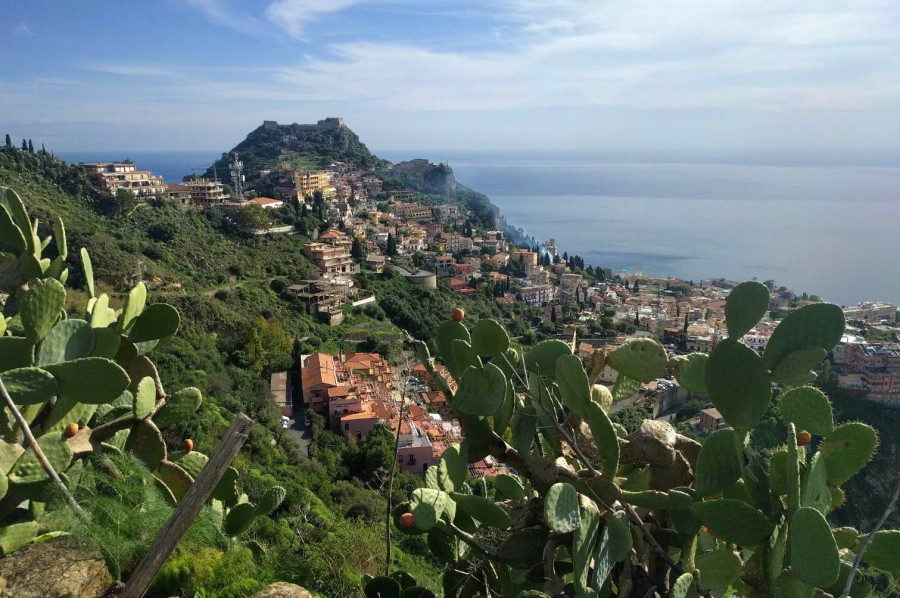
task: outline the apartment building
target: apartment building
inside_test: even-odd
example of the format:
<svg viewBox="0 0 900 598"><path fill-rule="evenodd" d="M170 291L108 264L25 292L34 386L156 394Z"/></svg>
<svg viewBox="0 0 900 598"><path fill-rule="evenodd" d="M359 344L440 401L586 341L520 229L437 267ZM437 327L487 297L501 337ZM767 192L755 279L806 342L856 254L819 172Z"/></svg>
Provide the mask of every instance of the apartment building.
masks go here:
<svg viewBox="0 0 900 598"><path fill-rule="evenodd" d="M397 203L392 208L392 213L399 219L415 221L419 222L422 221L426 222L433 220L433 215L430 208L414 203Z"/></svg>
<svg viewBox="0 0 900 598"><path fill-rule="evenodd" d="M452 253L457 253L463 251L471 251L473 247L473 243L472 239L463 235L456 233L443 234L442 242L447 252Z"/></svg>
<svg viewBox="0 0 900 598"><path fill-rule="evenodd" d="M354 274L358 272L358 268L354 263L347 245L343 244L337 245L332 245L320 242L308 243L304 248L304 254L317 268L323 275L331 275Z"/></svg>
<svg viewBox="0 0 900 598"><path fill-rule="evenodd" d="M527 304L535 307L539 307L548 304L553 298L553 287L547 284L524 287L518 291L518 296L520 300Z"/></svg>
<svg viewBox="0 0 900 598"><path fill-rule="evenodd" d="M167 185L166 196L167 200L181 206L186 206L192 203L190 188L185 185L172 183L168 183Z"/></svg>
<svg viewBox="0 0 900 598"><path fill-rule="evenodd" d="M515 262L519 262L525 265L527 271L538 267L538 254L535 252L527 250L516 250L511 252L510 253L510 261Z"/></svg>
<svg viewBox="0 0 900 598"><path fill-rule="evenodd" d="M561 303L565 306L576 306L583 302L584 296L583 276L579 274L569 273L565 273L560 277L559 294Z"/></svg>
<svg viewBox="0 0 900 598"><path fill-rule="evenodd" d="M317 190L324 194L330 190L330 186L329 172L325 170L307 170L294 173L294 185L299 194L304 197L313 195Z"/></svg>
<svg viewBox="0 0 900 598"><path fill-rule="evenodd" d="M204 178L193 178L183 184L189 189L192 202L202 207L206 207L222 203L226 198L226 194L222 183L216 180L212 180Z"/></svg>
<svg viewBox="0 0 900 598"><path fill-rule="evenodd" d="M886 303L879 303L865 302L853 307L844 309L844 315L847 320L861 320L869 322L876 322L882 320L888 320L892 321L896 318L897 312L897 305Z"/></svg>
<svg viewBox="0 0 900 598"><path fill-rule="evenodd" d="M120 189L125 189L137 197L146 199L159 194L166 194L167 187L161 175L154 175L148 170L139 170L135 164L131 162L121 163L82 163L81 166L85 169L87 178L104 187L113 195Z"/></svg>

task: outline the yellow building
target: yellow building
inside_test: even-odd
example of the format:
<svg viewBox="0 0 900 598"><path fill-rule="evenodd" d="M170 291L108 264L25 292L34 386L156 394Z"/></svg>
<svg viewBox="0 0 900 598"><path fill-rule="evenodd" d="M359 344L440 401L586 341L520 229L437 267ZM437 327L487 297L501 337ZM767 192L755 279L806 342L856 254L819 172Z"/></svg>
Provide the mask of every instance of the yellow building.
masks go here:
<svg viewBox="0 0 900 598"><path fill-rule="evenodd" d="M153 174L147 170L138 170L136 164L129 162L123 163L85 163L81 164L89 178L104 186L111 194L115 194L118 189L124 189L131 192L137 197L147 198L160 194L165 194L167 188L162 176Z"/></svg>
<svg viewBox="0 0 900 598"><path fill-rule="evenodd" d="M330 189L329 173L325 170L316 170L312 171L308 170L306 171L298 172L294 174L295 188L301 196L312 196L316 191L320 191L325 195Z"/></svg>

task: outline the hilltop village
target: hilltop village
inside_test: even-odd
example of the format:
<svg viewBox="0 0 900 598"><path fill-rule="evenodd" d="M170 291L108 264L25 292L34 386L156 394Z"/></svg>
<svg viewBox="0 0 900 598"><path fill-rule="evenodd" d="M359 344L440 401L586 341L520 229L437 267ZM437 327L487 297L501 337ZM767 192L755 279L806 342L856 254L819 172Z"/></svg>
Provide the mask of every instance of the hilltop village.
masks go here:
<svg viewBox="0 0 900 598"><path fill-rule="evenodd" d="M171 183L131 162L82 164L88 177L124 202L128 199L169 202L188 209L219 209L249 235L306 235L310 240L302 250L317 272L308 279L291 280L287 290L311 316L336 327L354 310L375 309L384 299L357 285L359 275L400 276L409 284L433 289L445 284L461 299L481 296L507 308L516 340L526 345L549 336L575 343L576 354L588 363L593 353L610 349L638 336L659 339L671 354L711 351L726 335L724 307L732 281L711 279L694 282L605 270L558 249L553 239L540 244L507 225L480 202L460 201L450 167L420 159L392 164L380 160L312 161L295 152L262 162L252 151L243 158L238 146L205 175ZM362 441L381 425L399 437L398 459L403 472L421 475L437 461L445 448L461 440L461 427L451 414L443 388L456 383L439 364L434 374L407 352L396 355L343 350L302 354L293 369L271 373L271 395L282 415L282 427L294 429L302 443L309 443L308 427L329 429L351 443ZM826 383L847 393L889 406L900 406L900 348L895 304L867 303L845 309L847 332L829 360ZM607 368L598 381L613 388L617 400L610 412L623 420L649 417L669 420L691 434L708 434L725 424L705 397L688 394L671 376L633 387L618 386L615 371ZM769 314L742 341L761 354L778 320L792 309L821 300L766 281L770 294ZM289 135L277 124L267 120L257 132L290 148L303 146L298 136L345 131L342 119L329 118L312 125L293 125ZM504 465L487 458L469 466L473 476L503 473ZM322 225L311 229L301 219L312 213Z"/></svg>

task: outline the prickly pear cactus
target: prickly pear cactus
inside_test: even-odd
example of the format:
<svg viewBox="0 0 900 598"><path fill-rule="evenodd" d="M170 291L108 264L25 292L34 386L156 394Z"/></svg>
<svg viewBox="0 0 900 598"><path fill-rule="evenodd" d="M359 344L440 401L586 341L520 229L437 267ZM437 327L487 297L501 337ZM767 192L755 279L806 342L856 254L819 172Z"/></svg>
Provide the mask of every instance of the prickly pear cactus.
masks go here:
<svg viewBox="0 0 900 598"><path fill-rule="evenodd" d="M657 342L643 338L594 355L586 370L568 343L548 339L521 353L496 321L445 321L435 340L439 358L457 381L457 392L444 388L467 438L425 474L425 485L392 511L391 523L400 533L425 536L435 558L450 565L443 579L444 595L574 596L653 595L684 596L790 596L839 595L862 539L855 529L830 530L826 517L844 500L840 486L865 467L878 445L874 429L858 422L835 426L830 400L811 383L816 366L839 340L844 318L838 307L819 303L793 312L778 325L762 357L739 341L768 310L768 289L757 282L738 284L725 304L729 338L719 342L711 353L669 356ZM663 422L647 420L631 435L612 424L607 414L617 401L639 390L642 383L664 375L667 369L692 393L709 396L728 424L698 444ZM879 531L864 562L889 572L900 571L900 531ZM772 426L772 413L787 431L785 444L768 455L757 452L750 440L758 426ZM474 486L463 466L488 455L515 471ZM407 595L394 576L371 579L365 586L366 596ZM592 384L606 365L619 372L613 388ZM433 361L422 343L423 363L434 371ZM775 401L775 384L784 387Z"/></svg>
<svg viewBox="0 0 900 598"><path fill-rule="evenodd" d="M168 461L169 452L160 430L193 415L204 400L199 390L190 387L167 395L148 353L174 335L180 326L179 314L171 305L148 302L148 291L141 282L129 291L122 311L112 308L108 294L97 294L90 255L84 247L78 253L89 298L85 314L65 314L68 249L63 222L56 217L50 228L52 235L41 240L37 236L38 222L32 223L20 197L10 189L0 188L0 249L16 259L5 262L0 291L11 294L0 322L0 379L31 430L47 460L70 490L76 487L85 468L104 467L104 454L134 453L151 470L153 481L174 504L182 498L206 463L205 455L192 451L175 462ZM0 497L12 506L0 522L0 552L5 555L36 540L38 530L54 533L32 519L40 512L44 521L55 521L46 509L63 508L59 500L43 504L59 492L7 409L0 409ZM267 514L277 507L284 498L284 489L271 488L254 508L247 504L231 517L231 529L246 528L240 513ZM229 468L213 493L215 498L236 511L238 503L237 470ZM8 328L7 318L17 324Z"/></svg>

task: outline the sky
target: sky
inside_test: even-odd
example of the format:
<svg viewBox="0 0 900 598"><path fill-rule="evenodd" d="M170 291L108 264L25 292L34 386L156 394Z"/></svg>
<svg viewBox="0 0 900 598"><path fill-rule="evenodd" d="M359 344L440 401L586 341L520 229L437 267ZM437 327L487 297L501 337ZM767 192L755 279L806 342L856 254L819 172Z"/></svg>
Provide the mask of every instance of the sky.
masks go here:
<svg viewBox="0 0 900 598"><path fill-rule="evenodd" d="M16 138L29 137L55 150L226 150L264 121L309 122L338 115L373 149L547 150L818 149L897 148L900 140L900 0L488 0L154 0L136 1L6 0L0 8L0 129Z"/></svg>

